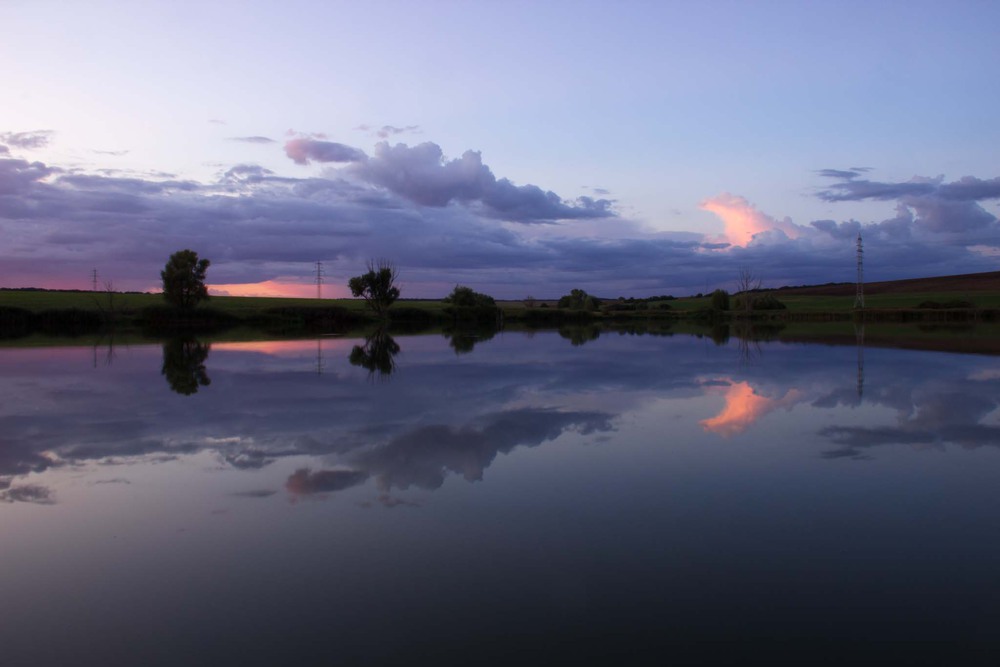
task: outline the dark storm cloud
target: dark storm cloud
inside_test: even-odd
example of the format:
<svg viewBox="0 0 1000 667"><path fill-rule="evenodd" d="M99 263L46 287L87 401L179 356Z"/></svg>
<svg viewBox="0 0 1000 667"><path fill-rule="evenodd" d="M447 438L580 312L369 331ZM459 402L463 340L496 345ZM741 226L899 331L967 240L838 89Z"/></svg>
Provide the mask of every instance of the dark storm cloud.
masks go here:
<svg viewBox="0 0 1000 667"><path fill-rule="evenodd" d="M366 158L365 153L359 149L339 143L310 138L295 138L287 141L284 148L286 155L298 164L307 165L312 160L319 162L347 163L360 161Z"/></svg>
<svg viewBox="0 0 1000 667"><path fill-rule="evenodd" d="M43 148L47 146L51 136L55 133L51 130L34 130L36 131L18 132L12 132L0 133L0 141L9 146L22 149L29 150Z"/></svg>
<svg viewBox="0 0 1000 667"><path fill-rule="evenodd" d="M275 143L275 140L268 137L260 136L246 136L242 137L231 137L227 140L238 142L256 144L268 144Z"/></svg>

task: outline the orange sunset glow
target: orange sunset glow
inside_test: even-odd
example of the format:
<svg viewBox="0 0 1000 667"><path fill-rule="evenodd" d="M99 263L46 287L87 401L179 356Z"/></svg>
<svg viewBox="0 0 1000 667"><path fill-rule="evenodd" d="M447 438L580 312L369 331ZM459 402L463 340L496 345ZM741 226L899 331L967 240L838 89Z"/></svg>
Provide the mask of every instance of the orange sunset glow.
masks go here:
<svg viewBox="0 0 1000 667"><path fill-rule="evenodd" d="M727 438L743 432L763 416L780 407L789 408L801 399L802 393L795 389L789 389L781 399L773 399L757 394L748 382L730 382L729 386L724 389L725 406L718 415L699 422L706 431L712 432Z"/></svg>
<svg viewBox="0 0 1000 667"><path fill-rule="evenodd" d="M269 280L256 283L234 284L214 284L209 286L210 294L222 296L259 297L316 298L316 283L297 283ZM350 296L346 287L342 287L331 283L322 285L322 298L346 298Z"/></svg>
<svg viewBox="0 0 1000 667"><path fill-rule="evenodd" d="M315 339L280 341L253 341L212 343L212 351L249 352L258 353L276 357L289 357L300 356L304 354L315 354L318 343L323 351L350 350L357 340L325 336L319 339Z"/></svg>

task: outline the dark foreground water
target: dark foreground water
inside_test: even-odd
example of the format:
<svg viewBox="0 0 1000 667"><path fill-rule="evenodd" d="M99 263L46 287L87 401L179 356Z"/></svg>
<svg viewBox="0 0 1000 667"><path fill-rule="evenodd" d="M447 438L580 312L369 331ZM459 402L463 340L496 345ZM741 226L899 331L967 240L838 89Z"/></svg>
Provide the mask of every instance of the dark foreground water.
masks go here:
<svg viewBox="0 0 1000 667"><path fill-rule="evenodd" d="M580 346L553 333L449 341L441 337L216 344L176 341L159 347L0 349L0 543L0 663L14 665L655 664L854 664L862 659L909 664L996 664L1000 607L1000 358L881 349L857 349L805 345L717 346L705 338L606 335Z"/></svg>

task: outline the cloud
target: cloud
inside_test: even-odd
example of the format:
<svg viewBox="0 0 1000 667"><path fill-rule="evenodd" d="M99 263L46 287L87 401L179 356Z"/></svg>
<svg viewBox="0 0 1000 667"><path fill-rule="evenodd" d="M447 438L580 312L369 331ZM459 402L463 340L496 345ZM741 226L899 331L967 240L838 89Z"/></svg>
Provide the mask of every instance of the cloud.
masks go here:
<svg viewBox="0 0 1000 667"><path fill-rule="evenodd" d="M869 180L858 180L852 175L818 193L820 199L829 202L862 201L897 201L896 232L911 226L916 231L935 234L965 235L985 232L992 236L1000 231L996 217L981 207L980 201L1000 199L1000 177L986 180L968 176L947 184L942 176L931 178L918 176L904 182L881 182ZM974 237L969 237L969 244L974 243Z"/></svg>
<svg viewBox="0 0 1000 667"><path fill-rule="evenodd" d="M743 432L765 415L779 408L789 409L804 398L801 391L790 389L781 398L773 398L758 394L747 381L736 382L730 379L725 381L727 385L724 391L725 404L719 415L699 421L704 430L716 433L723 437L728 438Z"/></svg>
<svg viewBox="0 0 1000 667"><path fill-rule="evenodd" d="M419 126L413 125L402 127L396 127L388 125L383 125L375 134L381 138L385 138L396 135L408 133L415 133L419 131Z"/></svg>
<svg viewBox="0 0 1000 667"><path fill-rule="evenodd" d="M304 137L287 140L284 147L286 155L296 163L302 165L308 165L312 159L318 162L325 162L344 163L361 161L366 158L365 153L359 149L339 143Z"/></svg>
<svg viewBox="0 0 1000 667"><path fill-rule="evenodd" d="M739 265L757 268L767 286L851 280L854 274L853 240L861 230L872 263L865 268L872 281L926 275L993 270L1000 232L993 218L968 197L990 195L996 179L969 178L940 183L932 199L893 202L896 214L872 221L826 219L802 226L760 210L743 197L728 193L705 201L726 222L726 236L717 238L691 233L656 233L618 215L609 199L583 197L570 201L540 186L496 177L477 151L447 160L437 144L378 144L371 154L314 136L293 135L307 161L313 153L358 160L329 164L319 175L295 176L252 163L222 166L216 180L199 182L165 174L139 174L110 170L85 171L0 155L0 254L5 286L84 288L95 266L121 290L158 289L158 273L171 249L191 247L213 261L208 280L236 294L240 283L280 285L313 283L315 262L322 261L329 277L329 295L346 294L346 281L371 256L391 256L401 268L404 297L442 297L458 282L500 298L556 298L578 287L603 297L694 293L732 287Z"/></svg>
<svg viewBox="0 0 1000 667"><path fill-rule="evenodd" d="M227 139L230 141L263 145L275 143L275 140L270 138L257 135L257 136L231 137Z"/></svg>
<svg viewBox="0 0 1000 667"><path fill-rule="evenodd" d="M286 489L294 495L305 496L340 491L363 483L370 477L366 472L354 470L321 470L313 473L309 468L302 468L293 473L286 482Z"/></svg>
<svg viewBox="0 0 1000 667"><path fill-rule="evenodd" d="M271 490L249 490L251 491L235 492L230 495L237 497L252 498L263 498L270 497L276 494L278 492Z"/></svg>
<svg viewBox="0 0 1000 667"><path fill-rule="evenodd" d="M416 125L412 125L400 127L389 125L384 125L377 129L368 124L362 124L353 129L366 132L383 139L393 136L411 133L416 134L420 134L420 126Z"/></svg>
<svg viewBox="0 0 1000 667"><path fill-rule="evenodd" d="M34 130L36 131L0 133L0 141L12 147L28 150L44 148L49 144L50 138L54 133L52 130Z"/></svg>
<svg viewBox="0 0 1000 667"><path fill-rule="evenodd" d="M351 166L348 172L364 181L379 186L422 206L443 207L453 202L482 205L487 215L517 222L540 222L573 219L613 217L610 200L582 197L569 204L551 191L545 191L534 185L517 186L505 178L497 179L477 151L467 151L459 158L446 160L438 144L427 142L411 147L405 144L390 145L385 141L376 145L374 155Z"/></svg>
<svg viewBox="0 0 1000 667"><path fill-rule="evenodd" d="M46 487L38 485L22 485L24 486L14 487L0 492L0 501L11 503L18 502L23 502L48 505L55 503L54 495L51 490Z"/></svg>
<svg viewBox="0 0 1000 667"><path fill-rule="evenodd" d="M387 491L393 488L406 489L412 486L431 490L440 488L448 472L460 474L468 481L482 480L485 470L500 453L508 453L518 446L532 447L554 439L570 428L585 433L611 430L610 415L596 412L560 411L532 408L483 415L473 424L459 428L443 425L424 426L395 437L384 445L363 452L351 460L375 476L380 489Z"/></svg>
<svg viewBox="0 0 1000 667"><path fill-rule="evenodd" d="M7 146L0 144L0 155L4 155L9 154L9 150Z"/></svg>
<svg viewBox="0 0 1000 667"><path fill-rule="evenodd" d="M713 213L721 218L725 227L724 236L731 245L744 247L749 245L757 235L776 231L792 239L797 238L803 230L786 218L780 221L760 211L743 197L727 193L722 194L701 201L700 207Z"/></svg>
<svg viewBox="0 0 1000 667"><path fill-rule="evenodd" d="M852 168L849 170L825 169L817 170L817 174L824 177L850 180L862 175L865 171L869 171L865 168Z"/></svg>

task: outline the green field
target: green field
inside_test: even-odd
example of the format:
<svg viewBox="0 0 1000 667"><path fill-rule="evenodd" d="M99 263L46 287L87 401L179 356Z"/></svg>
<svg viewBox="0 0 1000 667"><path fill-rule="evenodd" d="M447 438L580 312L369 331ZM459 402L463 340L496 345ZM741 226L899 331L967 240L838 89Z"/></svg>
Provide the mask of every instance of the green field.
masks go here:
<svg viewBox="0 0 1000 667"><path fill-rule="evenodd" d="M42 311L76 309L107 312L112 311L127 318L147 307L164 305L162 295L155 293L121 293L32 290L0 290L0 307L20 308L37 313ZM251 318L271 309L286 308L342 308L359 314L365 312L365 301L358 299L332 299L213 296L205 306L242 319ZM866 308L872 310L912 310L925 301L945 302L957 299L971 302L978 311L1000 309L1000 292L983 291L979 292L937 292L894 294L877 294L866 297ZM783 295L775 291L776 296L787 306L787 311L769 311L776 315L782 313L808 315L834 314L846 315L854 311L854 296ZM623 316L640 318L661 317L670 313L683 316L710 308L710 299L689 297L648 303L648 310L629 312ZM429 299L401 299L392 309L416 308L439 314L449 306L444 301ZM527 309L522 300L497 301L498 306L510 317L519 318ZM555 300L538 300L533 308L555 308ZM669 310L661 310L661 304L669 305Z"/></svg>
<svg viewBox="0 0 1000 667"><path fill-rule="evenodd" d="M23 308L35 312L53 309L109 310L109 295L104 292L89 292L0 290L0 306ZM243 317L270 308L293 307L326 307L335 306L362 310L364 306L364 301L351 299L329 299L238 297L215 296L207 300L206 305L237 316ZM159 306L165 304L162 295L155 293L114 293L110 300L114 310L122 312L135 312L149 306Z"/></svg>

